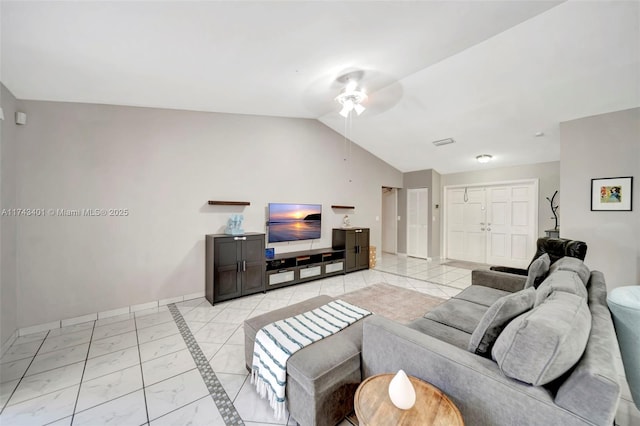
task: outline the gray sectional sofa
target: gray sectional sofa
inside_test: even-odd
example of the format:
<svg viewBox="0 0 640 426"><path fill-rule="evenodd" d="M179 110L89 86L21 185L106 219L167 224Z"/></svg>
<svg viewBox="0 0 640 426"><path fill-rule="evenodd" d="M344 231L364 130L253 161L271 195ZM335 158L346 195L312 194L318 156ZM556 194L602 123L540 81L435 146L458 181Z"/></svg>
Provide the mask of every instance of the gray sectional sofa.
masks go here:
<svg viewBox="0 0 640 426"><path fill-rule="evenodd" d="M548 276L538 287L523 288L539 280L497 271L473 271L471 286L411 324L403 325L376 315L360 320L337 334L313 344L295 353L287 363L287 405L292 416L300 425L334 425L353 409L353 397L358 384L367 377L401 369L438 387L450 397L461 411L465 424L474 426L553 425L612 425L620 394L614 362L618 349L612 321L606 302L606 287L602 273L588 270L581 260L566 257L551 265ZM327 295L314 298L246 320L244 325L246 365L250 369L256 331L269 323L308 311L334 300Z"/></svg>
<svg viewBox="0 0 640 426"><path fill-rule="evenodd" d="M466 424L477 426L522 425L612 425L620 394L614 360L618 350L614 329L606 301L606 289L603 274L597 271L590 272L580 260L566 257L551 265L549 276L536 288L524 289L526 277L492 271L474 271L472 277L473 284L456 296L407 326L376 316L364 320L362 356L363 379L372 375L401 369L436 386L446 393L459 408ZM485 354L472 353L469 348L480 341L477 330L489 317L494 318L500 315L484 315L506 297L517 300L513 303L512 320L501 329L488 331L484 335L491 344L484 344Z"/></svg>

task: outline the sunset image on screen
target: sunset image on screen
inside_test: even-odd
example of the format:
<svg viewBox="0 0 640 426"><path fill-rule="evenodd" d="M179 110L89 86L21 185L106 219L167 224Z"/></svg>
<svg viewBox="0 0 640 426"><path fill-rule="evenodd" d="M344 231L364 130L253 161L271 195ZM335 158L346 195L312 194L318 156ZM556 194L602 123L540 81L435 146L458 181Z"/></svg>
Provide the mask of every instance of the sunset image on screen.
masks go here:
<svg viewBox="0 0 640 426"><path fill-rule="evenodd" d="M299 240L316 239L320 238L321 232L321 205L299 204L279 204L273 203L269 205L269 242L278 242Z"/></svg>

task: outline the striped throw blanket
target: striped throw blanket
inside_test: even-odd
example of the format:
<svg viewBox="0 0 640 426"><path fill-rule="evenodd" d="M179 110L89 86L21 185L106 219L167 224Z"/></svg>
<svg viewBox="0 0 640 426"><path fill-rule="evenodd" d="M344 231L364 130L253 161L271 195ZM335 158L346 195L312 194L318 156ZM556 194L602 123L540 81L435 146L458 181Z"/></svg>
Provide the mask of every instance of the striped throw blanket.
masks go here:
<svg viewBox="0 0 640 426"><path fill-rule="evenodd" d="M286 366L289 357L299 350L315 342L338 332L357 321L371 314L370 312L341 300L335 300L327 304L308 312L269 324L259 330L255 339L252 367L252 384L255 384L260 397L268 398L277 419L283 418L285 410Z"/></svg>

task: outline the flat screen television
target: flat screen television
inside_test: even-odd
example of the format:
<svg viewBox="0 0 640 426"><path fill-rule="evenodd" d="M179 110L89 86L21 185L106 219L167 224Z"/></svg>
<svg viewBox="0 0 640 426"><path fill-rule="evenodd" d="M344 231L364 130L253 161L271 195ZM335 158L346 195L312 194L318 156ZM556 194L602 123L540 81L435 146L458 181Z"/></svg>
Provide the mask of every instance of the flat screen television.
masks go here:
<svg viewBox="0 0 640 426"><path fill-rule="evenodd" d="M298 204L270 203L268 211L268 228L269 226L268 239L269 243L303 240L317 239L321 238L321 221L322 205L316 204Z"/></svg>

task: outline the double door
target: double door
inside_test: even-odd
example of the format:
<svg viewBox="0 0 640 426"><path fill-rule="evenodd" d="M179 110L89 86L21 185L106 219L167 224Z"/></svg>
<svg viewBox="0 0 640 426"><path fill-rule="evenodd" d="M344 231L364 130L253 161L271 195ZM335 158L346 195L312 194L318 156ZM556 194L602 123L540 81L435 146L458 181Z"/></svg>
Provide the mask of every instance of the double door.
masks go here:
<svg viewBox="0 0 640 426"><path fill-rule="evenodd" d="M340 229L333 229L332 242L333 249L340 250L345 250L345 272L351 272L369 268L369 247L370 233L368 228Z"/></svg>
<svg viewBox="0 0 640 426"><path fill-rule="evenodd" d="M206 285L205 294L210 303L218 302L259 292L265 291L265 234L247 234L239 236L217 235L206 235Z"/></svg>
<svg viewBox="0 0 640 426"><path fill-rule="evenodd" d="M482 263L518 267L526 267L533 254L537 232L537 204L538 194L536 182L520 183L447 189L447 222L446 226L447 246L447 258Z"/></svg>

